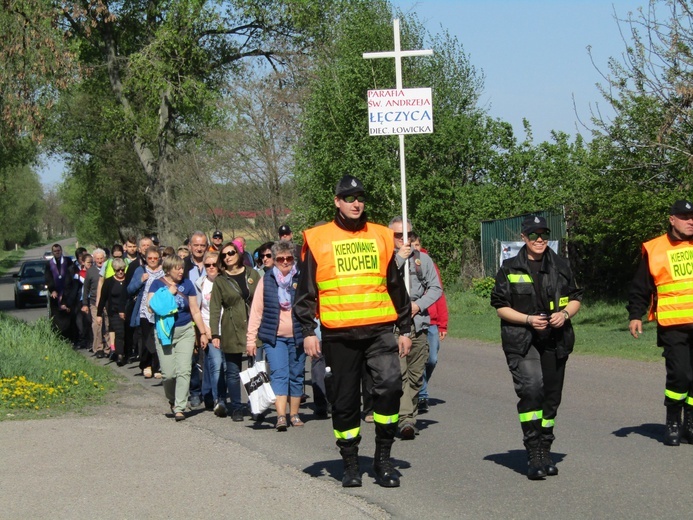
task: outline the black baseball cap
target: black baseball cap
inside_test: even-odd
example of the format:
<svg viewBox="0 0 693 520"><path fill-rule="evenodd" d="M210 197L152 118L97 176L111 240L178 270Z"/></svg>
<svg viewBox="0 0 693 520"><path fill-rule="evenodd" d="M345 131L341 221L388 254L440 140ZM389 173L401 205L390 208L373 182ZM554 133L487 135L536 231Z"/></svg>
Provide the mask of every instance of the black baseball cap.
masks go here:
<svg viewBox="0 0 693 520"><path fill-rule="evenodd" d="M292 234L292 232L289 226L287 225L283 225L279 227L278 232L278 236L280 237Z"/></svg>
<svg viewBox="0 0 693 520"><path fill-rule="evenodd" d="M360 194L365 194L365 190L361 181L355 177L350 175L344 175L337 184L335 190L335 196L342 197L362 193Z"/></svg>
<svg viewBox="0 0 693 520"><path fill-rule="evenodd" d="M677 200L672 204L670 211L670 215L693 214L693 205L690 201L684 200Z"/></svg>
<svg viewBox="0 0 693 520"><path fill-rule="evenodd" d="M550 231L547 225L546 219L540 216L530 215L523 220L522 224L522 228L521 232L526 236L530 233L543 229Z"/></svg>
<svg viewBox="0 0 693 520"><path fill-rule="evenodd" d="M223 239L223 234L220 230L216 230L212 235L212 238L218 238Z"/></svg>

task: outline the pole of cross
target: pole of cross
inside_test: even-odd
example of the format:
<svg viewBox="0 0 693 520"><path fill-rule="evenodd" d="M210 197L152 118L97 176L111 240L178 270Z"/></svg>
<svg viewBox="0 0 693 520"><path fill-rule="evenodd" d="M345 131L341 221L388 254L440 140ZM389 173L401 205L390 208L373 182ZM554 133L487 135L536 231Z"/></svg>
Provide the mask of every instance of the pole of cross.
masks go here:
<svg viewBox="0 0 693 520"><path fill-rule="evenodd" d="M363 59L390 58L395 58L396 80L396 87L397 91L403 91L402 72L402 65L401 60L403 57L428 56L433 54L433 50L401 50L400 35L400 26L399 19L395 18L393 21L394 37L394 51L363 53ZM399 139L399 149L401 189L403 228L403 237L404 243L408 243L408 223L406 189L406 167L405 154L404 133L398 133ZM405 267L405 283L409 291L409 269Z"/></svg>

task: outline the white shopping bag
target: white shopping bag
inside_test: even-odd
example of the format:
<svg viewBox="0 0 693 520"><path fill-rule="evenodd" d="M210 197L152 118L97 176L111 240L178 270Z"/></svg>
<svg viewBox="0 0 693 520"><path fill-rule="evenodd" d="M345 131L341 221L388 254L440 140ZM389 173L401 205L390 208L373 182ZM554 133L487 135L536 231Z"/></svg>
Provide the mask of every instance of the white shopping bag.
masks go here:
<svg viewBox="0 0 693 520"><path fill-rule="evenodd" d="M265 361L256 361L253 365L240 373L240 378L248 396L248 400L251 408L251 413L256 414L262 413L275 403L276 397L271 387L269 378L267 373Z"/></svg>

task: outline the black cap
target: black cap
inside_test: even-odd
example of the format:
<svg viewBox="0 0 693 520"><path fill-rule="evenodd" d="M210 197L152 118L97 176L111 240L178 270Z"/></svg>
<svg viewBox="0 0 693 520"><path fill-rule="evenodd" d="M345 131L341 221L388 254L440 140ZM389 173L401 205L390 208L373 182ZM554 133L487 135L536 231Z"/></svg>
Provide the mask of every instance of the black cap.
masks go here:
<svg viewBox="0 0 693 520"><path fill-rule="evenodd" d="M159 240L157 235L156 234L152 234L150 237L151 241L156 245L159 245Z"/></svg>
<svg viewBox="0 0 693 520"><path fill-rule="evenodd" d="M218 238L223 239L223 234L220 230L216 230L212 235L212 238Z"/></svg>
<svg viewBox="0 0 693 520"><path fill-rule="evenodd" d="M362 193L365 193L365 190L360 180L350 175L344 175L337 184L335 190L335 195L341 197Z"/></svg>
<svg viewBox="0 0 693 520"><path fill-rule="evenodd" d="M280 237L292 234L292 232L289 226L287 225L283 225L279 227L278 232L278 236Z"/></svg>
<svg viewBox="0 0 693 520"><path fill-rule="evenodd" d="M533 215L525 218L522 223L522 234L527 235L538 230L543 229L550 231L547 225L546 218L539 216L533 216Z"/></svg>
<svg viewBox="0 0 693 520"><path fill-rule="evenodd" d="M670 215L691 214L693 213L693 203L686 200L677 200L671 207L670 211Z"/></svg>

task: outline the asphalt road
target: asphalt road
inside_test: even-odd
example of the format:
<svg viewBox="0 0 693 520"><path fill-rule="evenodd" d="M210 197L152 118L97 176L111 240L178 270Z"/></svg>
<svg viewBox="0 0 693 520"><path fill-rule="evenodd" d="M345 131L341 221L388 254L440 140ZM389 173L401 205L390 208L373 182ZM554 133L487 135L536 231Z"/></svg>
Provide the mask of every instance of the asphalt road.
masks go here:
<svg viewBox="0 0 693 520"><path fill-rule="evenodd" d="M302 411L306 426L279 433L273 430L274 413L263 424L236 423L200 409L180 424L165 415L167 406L159 383L139 377L135 364L120 368L107 363L125 379L107 405L56 419L36 421L5 421L0 423L0 476L1 518L184 518L192 515L249 518L375 518L566 519L581 518L639 519L691 517L693 497L687 490L693 446L665 447L662 442L664 364L574 356L569 360L563 402L557 420L554 449L560 475L541 481L528 481L523 473L526 464L511 379L499 346L446 339L430 387L433 407L419 419L421 433L414 441L397 441L392 452L403 479L400 489L379 488L369 473L374 445L374 425L363 423L361 457L365 486L347 490L340 487L341 463L333 439L330 421L313 420L310 401ZM11 300L4 283L0 287L1 309Z"/></svg>

